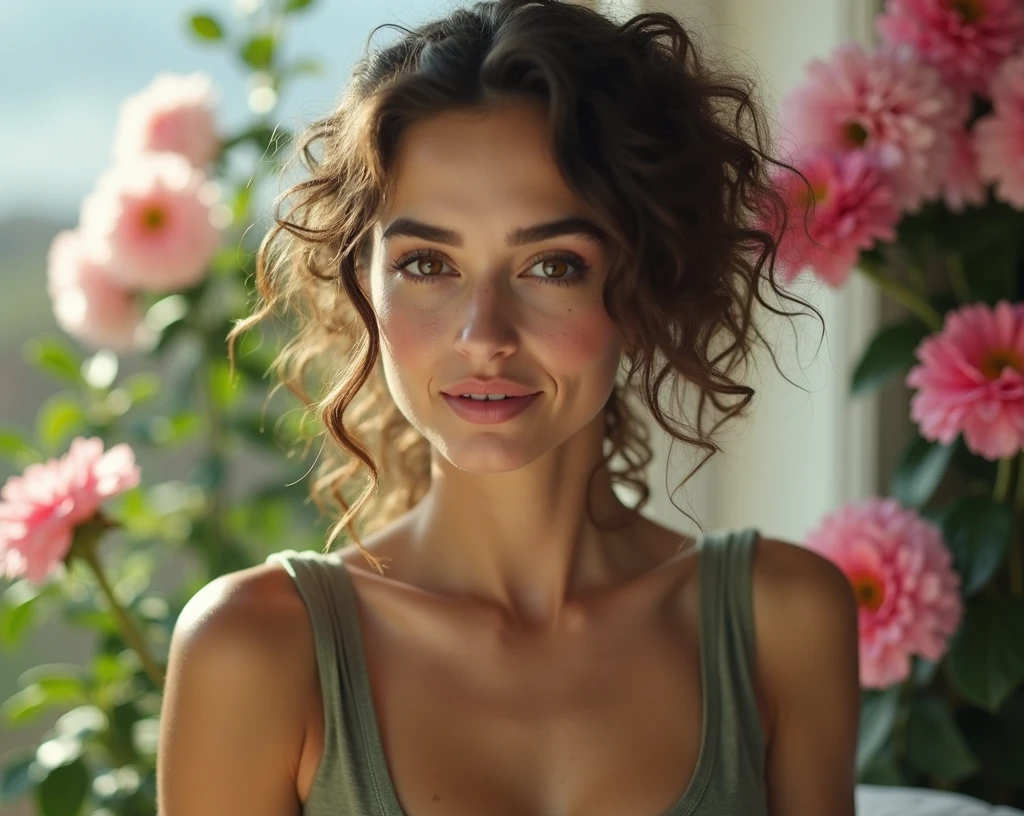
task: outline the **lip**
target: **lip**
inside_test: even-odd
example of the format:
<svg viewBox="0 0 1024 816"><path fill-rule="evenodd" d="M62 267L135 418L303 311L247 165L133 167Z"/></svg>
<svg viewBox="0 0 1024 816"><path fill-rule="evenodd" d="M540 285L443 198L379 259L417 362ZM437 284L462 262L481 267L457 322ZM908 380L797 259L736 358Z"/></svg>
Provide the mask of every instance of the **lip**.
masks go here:
<svg viewBox="0 0 1024 816"><path fill-rule="evenodd" d="M539 392L513 380L500 378L469 378L461 380L442 390L442 394L450 396L458 397L462 394L476 394L480 395L501 394L508 396L519 397L535 394Z"/></svg>
<svg viewBox="0 0 1024 816"><path fill-rule="evenodd" d="M510 420L527 410L540 396L540 392L516 397L508 397L503 400L476 400L451 395L442 391L442 396L455 413L464 420L477 424L497 424Z"/></svg>

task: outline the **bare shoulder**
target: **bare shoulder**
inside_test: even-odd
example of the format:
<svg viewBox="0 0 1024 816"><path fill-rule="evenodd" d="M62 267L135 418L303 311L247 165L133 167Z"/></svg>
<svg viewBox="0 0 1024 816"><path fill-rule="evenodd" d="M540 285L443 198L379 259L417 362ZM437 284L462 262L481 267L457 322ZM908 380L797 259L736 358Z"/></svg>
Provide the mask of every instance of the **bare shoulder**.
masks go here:
<svg viewBox="0 0 1024 816"><path fill-rule="evenodd" d="M767 774L773 813L853 813L856 744L860 710L858 609L853 589L846 575L829 559L800 545L776 539L759 538L752 569L752 591L756 632L758 672L766 690L771 714L771 726L768 736ZM794 786L797 777L804 781Z"/></svg>
<svg viewBox="0 0 1024 816"><path fill-rule="evenodd" d="M237 813L274 814L298 813L294 775L305 737L309 695L317 691L315 654L306 610L288 575L276 564L265 564L217 577L192 596L177 619L171 641L161 723L158 781L159 812L164 816Z"/></svg>
<svg viewBox="0 0 1024 816"><path fill-rule="evenodd" d="M857 646L857 603L849 580L839 567L827 558L804 546L779 539L760 537L756 545L752 569L752 600L755 613L755 627L759 661L764 668L769 685L787 682L787 678L831 657L848 656ZM775 687L773 697L778 697L779 688Z"/></svg>

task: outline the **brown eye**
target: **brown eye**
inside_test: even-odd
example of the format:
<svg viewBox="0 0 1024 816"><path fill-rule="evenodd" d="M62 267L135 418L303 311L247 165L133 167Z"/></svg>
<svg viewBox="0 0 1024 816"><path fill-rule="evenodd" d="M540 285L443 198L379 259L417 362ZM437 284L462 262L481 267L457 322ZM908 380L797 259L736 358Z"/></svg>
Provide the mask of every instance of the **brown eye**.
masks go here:
<svg viewBox="0 0 1024 816"><path fill-rule="evenodd" d="M416 271L421 274L428 277L439 275L443 268L443 262L437 258L429 257L416 259L414 262Z"/></svg>
<svg viewBox="0 0 1024 816"><path fill-rule="evenodd" d="M569 264L564 261L556 259L550 259L543 262L543 271L548 277L555 278L562 278L566 274Z"/></svg>

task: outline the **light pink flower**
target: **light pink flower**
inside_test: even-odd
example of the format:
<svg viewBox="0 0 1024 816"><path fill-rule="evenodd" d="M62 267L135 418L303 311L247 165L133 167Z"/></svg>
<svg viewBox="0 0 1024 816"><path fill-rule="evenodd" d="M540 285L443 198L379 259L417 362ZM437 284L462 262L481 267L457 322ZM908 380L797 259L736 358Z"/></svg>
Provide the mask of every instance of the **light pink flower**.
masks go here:
<svg viewBox="0 0 1024 816"><path fill-rule="evenodd" d="M905 381L909 387L919 389L911 400L911 415L924 438L950 445L961 432L969 450L989 460L1009 457L1019 452L1024 444L1024 304L1012 304L1003 299L993 308L983 303L970 304L947 314L942 331L924 339L915 352L920 363L909 371Z"/></svg>
<svg viewBox="0 0 1024 816"><path fill-rule="evenodd" d="M793 165L809 180L814 196L814 206L804 226L804 209L808 194L806 185L796 174L786 171L775 176L777 188L787 202L789 223L779 242L776 257L784 280L790 281L808 267L828 285L838 287L844 283L861 250L869 248L878 240L895 239L895 225L899 217L887 176L868 152L858 151L853 153L821 152L799 158Z"/></svg>
<svg viewBox="0 0 1024 816"><path fill-rule="evenodd" d="M952 568L952 557L937 527L913 511L901 507L895 499L874 497L858 504L850 503L822 519L818 527L806 536L805 545L834 562L848 577L859 605L859 628L860 682L864 688L883 688L907 679L913 654L935 662L944 655L963 615L959 576Z"/></svg>
<svg viewBox="0 0 1024 816"><path fill-rule="evenodd" d="M112 277L129 287L158 292L181 290L198 283L205 275L208 264L218 245L221 230L214 222L212 210L219 197L219 188L180 154L165 152L141 154L110 169L100 177L94 190L86 196L81 205L80 225L87 253L93 261L107 268Z"/></svg>
<svg viewBox="0 0 1024 816"><path fill-rule="evenodd" d="M942 185L942 196L947 207L954 212L961 212L968 205L980 205L986 201L986 186L980 176L977 154L971 132L961 128L954 132L954 153Z"/></svg>
<svg viewBox="0 0 1024 816"><path fill-rule="evenodd" d="M158 74L146 88L126 98L121 104L113 142L113 157L116 164L139 153L151 151L172 151L183 155L194 165L203 169L215 158L220 148L220 140L216 130L214 110L217 100L210 78L202 73L181 74Z"/></svg>
<svg viewBox="0 0 1024 816"><path fill-rule="evenodd" d="M943 84L937 71L921 62L910 48L886 48L870 53L857 43L846 43L836 48L829 60L814 60L808 66L806 78L783 99L782 108L786 128L804 150L873 151L893 177L897 206L910 212L918 209L923 201L937 197L953 150L953 130L959 125L957 97Z"/></svg>
<svg viewBox="0 0 1024 816"><path fill-rule="evenodd" d="M80 233L76 230L63 230L56 235L50 245L47 258L48 291L56 321L63 330L92 348L106 348L122 352L145 346L149 340L149 335L142 322L142 307L136 294L110 279L105 270L85 257Z"/></svg>
<svg viewBox="0 0 1024 816"><path fill-rule="evenodd" d="M885 11L876 20L877 31L884 41L895 44L906 44L912 47L924 61L938 69L947 83L958 89L969 90L984 94L989 80L1005 59L1024 43L1024 9L1019 0L964 0L960 3L949 0L888 0Z"/></svg>
<svg viewBox="0 0 1024 816"><path fill-rule="evenodd" d="M63 562L71 546L75 527L93 517L103 501L136 486L141 478L133 452L127 444L119 444L104 452L102 439L78 437L72 441L69 451L61 458L28 466L22 476L11 476L0 490L0 577L11 579L23 576L39 584Z"/></svg>
<svg viewBox="0 0 1024 816"><path fill-rule="evenodd" d="M992 83L993 112L975 123L974 136L982 178L996 184L995 194L999 198L1024 210L1024 52L1005 62Z"/></svg>

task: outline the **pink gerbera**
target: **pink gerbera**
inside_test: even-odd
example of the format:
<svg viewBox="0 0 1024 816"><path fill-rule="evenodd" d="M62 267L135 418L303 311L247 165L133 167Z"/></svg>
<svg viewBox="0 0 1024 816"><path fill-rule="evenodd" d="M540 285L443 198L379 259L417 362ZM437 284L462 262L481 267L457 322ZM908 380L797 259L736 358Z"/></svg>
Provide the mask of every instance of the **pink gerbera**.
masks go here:
<svg viewBox="0 0 1024 816"><path fill-rule="evenodd" d="M851 153L815 153L803 157L794 164L809 181L814 200L805 228L804 211L809 193L802 179L791 171L775 175L777 188L786 200L789 222L778 244L777 257L785 281L790 281L807 267L831 287L838 287L844 283L861 250L869 248L879 239L890 240L895 237L895 225L899 217L888 178L868 152L859 151Z"/></svg>
<svg viewBox="0 0 1024 816"><path fill-rule="evenodd" d="M197 72L188 75L158 74L147 87L125 99L121 104L113 142L113 155L115 162L121 162L141 152L171 151L181 154L198 167L205 167L220 151L220 142L215 125L214 108L217 100L210 77Z"/></svg>
<svg viewBox="0 0 1024 816"><path fill-rule="evenodd" d="M1011 304L1003 299L993 308L983 303L970 304L948 314L942 331L923 340L915 352L920 363L911 369L906 378L906 385L919 389L911 401L911 415L924 438L950 445L962 432L967 449L989 460L1011 457L1024 447L1024 304Z"/></svg>
<svg viewBox="0 0 1024 816"><path fill-rule="evenodd" d="M984 94L991 76L1000 66L1024 41L1024 6L1017 0L889 0L884 13L876 19L877 32L888 43L910 45L925 62L936 67L952 87Z"/></svg>
<svg viewBox="0 0 1024 816"><path fill-rule="evenodd" d="M56 235L51 244L47 257L47 283L56 322L66 332L92 348L107 348L120 352L124 352L147 345L151 338L142 320L142 308L137 295L110 278L105 270L85 257L80 233L76 230L63 230Z"/></svg>
<svg viewBox="0 0 1024 816"><path fill-rule="evenodd" d="M108 170L98 179L95 189L82 200L80 226L87 252L91 260L104 266L114 278L127 287L157 292L175 291L193 286L203 278L219 242L221 228L212 209L220 197L219 187L181 155L171 152L143 153Z"/></svg>
<svg viewBox="0 0 1024 816"><path fill-rule="evenodd" d="M960 212L968 205L980 205L986 201L986 187L980 176L977 155L971 133L960 127L954 134L954 153L942 185L942 196L947 207L954 212Z"/></svg>
<svg viewBox="0 0 1024 816"><path fill-rule="evenodd" d="M898 208L915 211L925 199L936 198L953 151L953 132L960 123L960 107L953 92L945 87L937 71L923 63L909 48L886 48L870 53L857 43L847 43L836 48L829 60L813 60L808 67L806 80L794 88L782 101L786 127L802 148L848 151L870 150L892 174Z"/></svg>
<svg viewBox="0 0 1024 816"><path fill-rule="evenodd" d="M980 171L983 178L996 184L996 196L1017 207L1024 209L1024 52L1005 62L992 83L993 113L976 122L974 130L975 146L978 154Z"/></svg>
<svg viewBox="0 0 1024 816"><path fill-rule="evenodd" d="M72 441L69 451L62 458L28 466L23 475L10 477L0 491L0 577L13 578L23 576L39 584L63 562L72 544L75 527L93 517L103 501L137 485L140 477L132 449L125 443L116 445L104 453L102 439L78 437Z"/></svg>
<svg viewBox="0 0 1024 816"><path fill-rule="evenodd" d="M859 606L859 643L861 686L868 688L883 688L907 679L913 654L935 662L944 655L963 615L959 576L952 568L952 556L944 544L940 529L911 510L902 508L895 499L874 497L858 504L850 503L822 519L818 527L806 536L805 546L832 560L848 577Z"/></svg>

